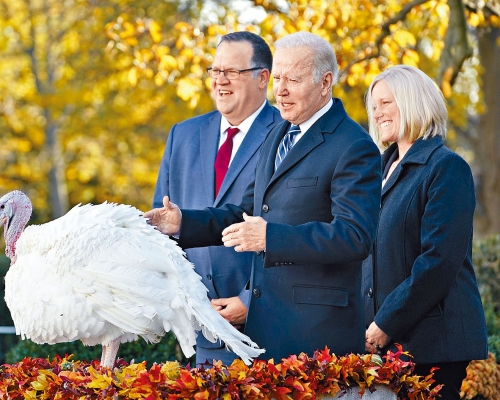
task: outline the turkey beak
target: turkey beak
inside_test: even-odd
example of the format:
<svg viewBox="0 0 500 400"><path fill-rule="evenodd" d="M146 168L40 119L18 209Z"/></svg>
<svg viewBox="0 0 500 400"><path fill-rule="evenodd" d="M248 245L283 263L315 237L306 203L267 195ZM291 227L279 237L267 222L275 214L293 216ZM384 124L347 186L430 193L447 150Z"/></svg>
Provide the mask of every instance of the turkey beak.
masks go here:
<svg viewBox="0 0 500 400"><path fill-rule="evenodd" d="M4 204L3 203L0 207L0 222L3 226L4 224L4 236L7 231L9 227L11 219L11 217L10 213L6 209Z"/></svg>

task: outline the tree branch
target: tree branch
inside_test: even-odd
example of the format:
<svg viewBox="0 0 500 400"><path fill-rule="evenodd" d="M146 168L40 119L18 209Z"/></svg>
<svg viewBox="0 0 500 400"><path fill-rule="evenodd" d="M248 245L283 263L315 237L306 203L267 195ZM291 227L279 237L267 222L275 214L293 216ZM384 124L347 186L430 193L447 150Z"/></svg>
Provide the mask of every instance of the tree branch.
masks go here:
<svg viewBox="0 0 500 400"><path fill-rule="evenodd" d="M353 65L357 63L379 57L381 52L380 49L382 42L385 38L391 34L390 26L396 23L405 19L407 14L415 7L419 5L424 4L430 0L414 0L403 7L398 13L383 24L381 28L381 32L377 38L375 42L375 50L370 55L355 59L349 63L347 67L341 72L341 76L348 74L348 72Z"/></svg>
<svg viewBox="0 0 500 400"><path fill-rule="evenodd" d="M389 35L390 35L390 26L400 21L404 20L407 14L415 7L424 3L428 2L430 0L414 0L403 7L394 17L390 19L382 25L381 32L379 36L376 41L376 46L378 50L380 50L380 46L383 39Z"/></svg>
<svg viewBox="0 0 500 400"><path fill-rule="evenodd" d="M461 69L463 64L466 59L472 56L472 48L470 47L467 35L467 25L465 17L465 8L462 0L448 0L448 4L450 8L449 25L444 38L444 48L440 58L440 66L439 81L442 88L446 85L453 86L456 78Z"/></svg>

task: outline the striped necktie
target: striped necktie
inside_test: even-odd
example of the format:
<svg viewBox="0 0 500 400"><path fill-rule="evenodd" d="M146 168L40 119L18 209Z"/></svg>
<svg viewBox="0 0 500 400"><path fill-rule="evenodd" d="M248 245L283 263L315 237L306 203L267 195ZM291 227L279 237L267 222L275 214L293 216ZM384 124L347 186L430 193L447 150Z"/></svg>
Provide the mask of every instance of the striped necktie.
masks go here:
<svg viewBox="0 0 500 400"><path fill-rule="evenodd" d="M281 141L278 147L275 160L275 171L281 163L290 149L292 148L293 144L293 140L294 136L301 133L300 127L292 124L287 132Z"/></svg>

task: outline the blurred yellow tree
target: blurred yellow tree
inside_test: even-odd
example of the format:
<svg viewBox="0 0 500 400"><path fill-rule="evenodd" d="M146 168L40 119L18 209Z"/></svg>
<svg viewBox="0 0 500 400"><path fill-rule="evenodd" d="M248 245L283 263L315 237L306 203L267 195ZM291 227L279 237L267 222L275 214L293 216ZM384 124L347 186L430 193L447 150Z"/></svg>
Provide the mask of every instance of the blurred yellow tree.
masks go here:
<svg viewBox="0 0 500 400"><path fill-rule="evenodd" d="M388 66L403 63L417 66L435 79L445 94L450 106L450 144L474 165L478 186L478 234L500 232L500 178L493 171L500 171L500 107L498 82L500 7L498 0L352 0L348 2L336 0L281 0L227 1L175 0L154 2L140 0L0 0L0 145L1 191L18 187L28 191L38 210L52 210L38 217L42 220L60 215L70 205L80 202L118 201L148 209L167 132L174 123L212 108L205 68L210 65L220 36L234 30L251 30L262 35L271 45L281 36L299 30L307 30L329 39L338 54L342 74L333 94L343 99L350 114L360 123L367 123L363 100L365 91L374 76Z"/></svg>
<svg viewBox="0 0 500 400"><path fill-rule="evenodd" d="M86 0L0 0L0 162L0 192L17 189L25 190L33 201L35 210L34 220L40 222L57 217L66 212L69 206L78 203L112 201L129 203L143 209L150 208L157 167L169 127L176 121L209 110L213 105L208 97L187 104L177 95L183 91L172 84L172 79L183 72L178 53L186 51L180 42L175 60L177 72L168 77L161 73L155 76L146 68L141 70L144 80L134 74L133 65L141 66L141 53L113 52L106 34L106 26L126 21L132 2L136 25L141 20L154 42L165 36L175 39L174 24L181 20L189 20L193 7L179 8L179 2L144 2L117 0L104 1ZM150 14L162 21L163 34ZM129 38L124 34L124 47Z"/></svg>
<svg viewBox="0 0 500 400"><path fill-rule="evenodd" d="M500 143L499 120L500 110L498 73L500 52L499 28L500 3L496 0L400 0L396 1L368 0L321 0L256 0L247 2L247 10L237 15L231 8L234 2L216 2L205 9L206 21L199 20L197 24L186 21L178 23L179 37L190 56L205 43L203 55L191 66L187 76L165 57L168 53L169 43L161 40L145 45L136 41L123 51L136 54L148 54L146 65L134 67L139 71L150 67L155 75L179 73L184 90L177 94L192 105L201 99L198 89L203 86L203 68L213 55L215 39L226 32L236 30L252 30L263 36L271 45L281 36L301 30L311 31L330 41L337 53L341 72L339 82L334 89L334 94L344 100L349 114L360 123L366 123L364 100L365 91L374 77L389 66L402 63L418 67L434 78L443 91L449 104L450 118L449 144L462 154L474 167L478 190L477 235L500 232ZM113 25L114 32L107 33L115 40L113 45L116 49L123 41L120 37L126 30L136 38L144 37L144 32L134 16L129 15L130 27L119 23ZM208 41L194 41L196 48L192 47L194 37L198 36L202 31ZM251 6L263 17L252 20ZM482 76L488 76L488 85L483 85ZM158 31L165 26L157 19Z"/></svg>

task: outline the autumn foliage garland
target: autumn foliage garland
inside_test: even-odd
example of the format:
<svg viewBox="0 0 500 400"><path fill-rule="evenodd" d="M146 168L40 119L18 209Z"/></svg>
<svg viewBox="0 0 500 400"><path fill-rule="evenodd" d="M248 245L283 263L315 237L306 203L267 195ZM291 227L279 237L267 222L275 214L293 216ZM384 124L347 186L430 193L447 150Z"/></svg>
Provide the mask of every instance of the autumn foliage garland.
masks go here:
<svg viewBox="0 0 500 400"><path fill-rule="evenodd" d="M385 385L401 399L436 399L439 388L430 389L432 374L426 377L412 376L413 362L401 360L402 355L409 356L398 346L398 352L387 352L383 359L377 355L348 355L340 357L330 354L329 350L316 351L311 359L304 354L289 357L276 364L272 361L256 360L250 368L237 359L229 368L217 363L211 368L183 368L176 362L158 363L147 369L146 362L130 365L120 359L113 371L101 367L98 361L91 362L71 361L71 356L62 357L56 356L53 360L38 358L26 358L13 365L6 364L0 367L0 399L122 399L189 399L204 400L227 399L315 399L321 395L334 395L354 387L361 395L365 390L374 391L376 385Z"/></svg>

